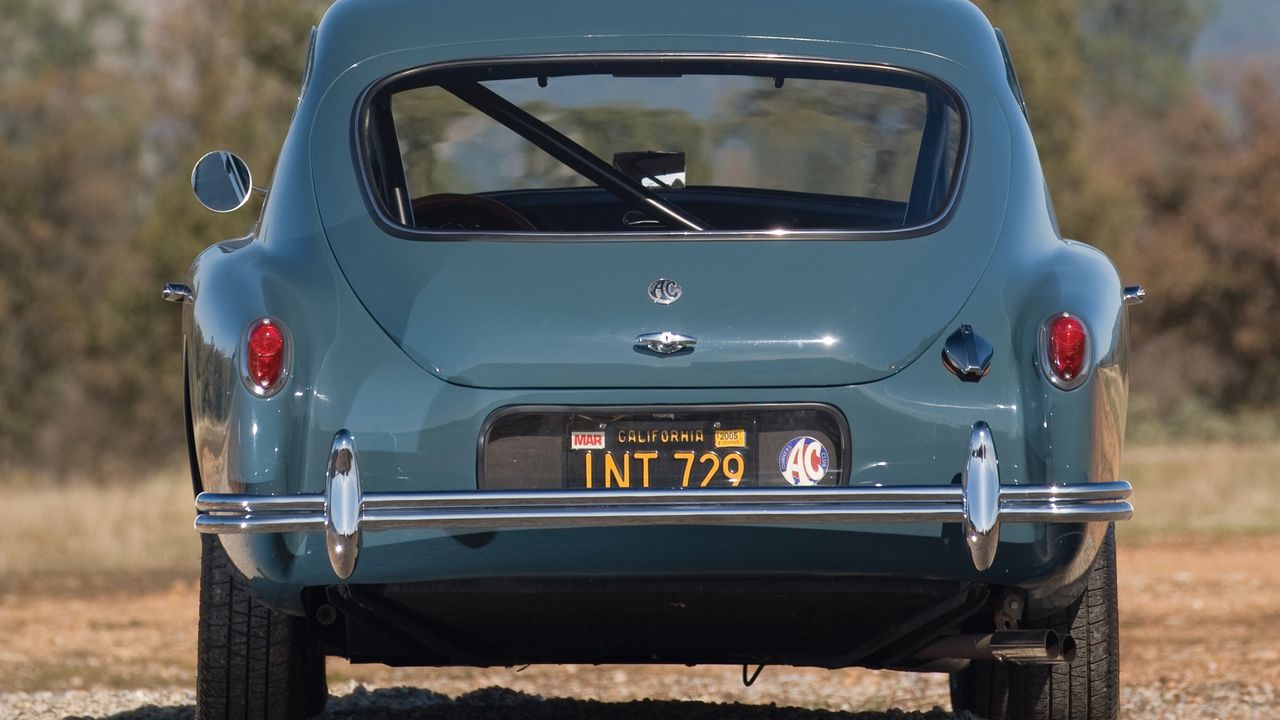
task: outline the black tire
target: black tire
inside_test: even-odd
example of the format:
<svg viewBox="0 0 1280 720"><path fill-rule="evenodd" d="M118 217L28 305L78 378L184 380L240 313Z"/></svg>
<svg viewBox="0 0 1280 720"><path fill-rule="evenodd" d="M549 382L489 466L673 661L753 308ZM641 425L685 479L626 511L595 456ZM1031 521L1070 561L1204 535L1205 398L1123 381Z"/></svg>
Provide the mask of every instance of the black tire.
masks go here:
<svg viewBox="0 0 1280 720"><path fill-rule="evenodd" d="M256 600L248 590L244 577L235 569L216 537L203 535L198 639L197 694L196 720L302 720L322 712L327 695L323 656L308 642L304 620L272 610Z"/></svg>
<svg viewBox="0 0 1280 720"><path fill-rule="evenodd" d="M988 720L1113 720L1119 716L1119 639L1115 541L1113 525L1108 530L1102 547L1091 571L1086 591L1079 601L1064 611L1031 625L1052 629L1069 627L1077 645L1076 659L1070 664L1047 666L1020 666L994 661L972 661L967 669L951 675L952 704L955 711L966 710Z"/></svg>

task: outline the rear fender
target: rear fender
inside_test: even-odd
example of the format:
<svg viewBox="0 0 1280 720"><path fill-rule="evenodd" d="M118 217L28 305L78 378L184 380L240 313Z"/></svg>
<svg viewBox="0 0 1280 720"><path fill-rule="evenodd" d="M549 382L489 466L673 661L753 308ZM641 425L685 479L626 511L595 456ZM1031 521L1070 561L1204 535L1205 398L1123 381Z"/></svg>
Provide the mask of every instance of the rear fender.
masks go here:
<svg viewBox="0 0 1280 720"><path fill-rule="evenodd" d="M1113 264L1103 253L1083 243L1061 239L1053 223L1042 172L1027 128L1023 124L1014 138L1026 151L1015 152L1010 179L1013 189L1000 241L982 280L955 323L969 325L991 343L995 351L991 373L978 386L993 382L1014 405L1017 428L1001 430L994 422L1002 482L1021 484L1074 484L1118 480L1128 394L1128 327L1121 280ZM1048 547L1071 548L1070 558L1053 573L1028 587L1028 613L1033 616L1063 608L1079 597L1105 534L1106 522L1086 525L1044 525ZM1089 335L1090 374L1079 387L1063 391L1049 381L1040 362L1041 331L1048 319L1065 311L1083 320ZM1003 392L1013 382L1012 392Z"/></svg>

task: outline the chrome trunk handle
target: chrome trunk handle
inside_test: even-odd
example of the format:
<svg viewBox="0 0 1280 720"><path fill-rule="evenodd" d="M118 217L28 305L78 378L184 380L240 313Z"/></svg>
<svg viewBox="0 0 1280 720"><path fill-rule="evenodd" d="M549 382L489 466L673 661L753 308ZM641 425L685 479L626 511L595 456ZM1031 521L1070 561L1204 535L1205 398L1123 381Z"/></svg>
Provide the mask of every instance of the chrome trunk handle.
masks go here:
<svg viewBox="0 0 1280 720"><path fill-rule="evenodd" d="M674 354L694 347L697 342L696 338L667 331L662 332L643 334L636 338L635 345L659 354L666 355Z"/></svg>

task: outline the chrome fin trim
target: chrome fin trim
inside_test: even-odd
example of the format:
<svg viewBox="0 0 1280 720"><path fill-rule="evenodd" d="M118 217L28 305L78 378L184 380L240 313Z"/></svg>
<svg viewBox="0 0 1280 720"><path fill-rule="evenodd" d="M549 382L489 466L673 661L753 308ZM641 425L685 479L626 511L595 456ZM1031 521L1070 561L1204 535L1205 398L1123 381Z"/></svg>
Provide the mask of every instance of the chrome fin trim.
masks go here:
<svg viewBox="0 0 1280 720"><path fill-rule="evenodd" d="M961 483L964 511L963 528L966 542L975 566L978 570L987 570L993 564L999 540L1000 501L1001 488L998 469L998 462L991 430L986 422L977 422L972 428L966 460L961 478Z"/></svg>
<svg viewBox="0 0 1280 720"><path fill-rule="evenodd" d="M332 566L338 577L345 580L354 572L361 542L361 514L362 494L359 475L359 469L354 437L347 430L341 430L334 436L326 474L326 490L322 517L327 551Z"/></svg>

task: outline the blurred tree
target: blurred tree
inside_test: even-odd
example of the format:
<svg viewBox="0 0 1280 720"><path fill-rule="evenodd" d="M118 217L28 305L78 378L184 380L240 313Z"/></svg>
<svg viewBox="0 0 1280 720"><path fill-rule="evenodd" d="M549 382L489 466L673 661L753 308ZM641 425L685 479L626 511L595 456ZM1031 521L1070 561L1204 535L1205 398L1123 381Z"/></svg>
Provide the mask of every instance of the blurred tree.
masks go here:
<svg viewBox="0 0 1280 720"><path fill-rule="evenodd" d="M183 278L193 256L214 241L247 233L256 207L227 217L207 213L193 200L188 182L190 165L206 150L226 148L243 155L265 186L296 100L309 29L329 0L177 0L148 6L129 0L0 0L0 318L0 474L25 466L55 477L69 473L109 475L113 469L180 455L182 445L179 319L175 307L158 302L160 283ZM1257 72L1233 91L1239 114L1226 119L1194 91L1187 55L1210 0L976 0L1006 34L1026 93L1038 146L1065 233L1100 246L1113 256L1127 279L1146 282L1154 299L1135 313L1134 387L1163 408L1192 399L1222 412L1271 407L1280 400L1280 337L1271 330L1280 306L1280 104L1272 73ZM621 142L609 134L626 127L628 145L657 145L624 117L579 117L577 131L592 142Z"/></svg>
<svg viewBox="0 0 1280 720"><path fill-rule="evenodd" d="M203 153L216 149L232 150L247 160L257 186L266 186L298 96L311 26L317 22L328 3L317 0L251 2L244 0L214 3L180 0L156 17L146 81L153 111L145 148L149 177L148 208L132 246L136 262L113 286L110 336L122 340L117 349L118 366L112 393L116 416L129 426L148 429L130 436L131 450L144 457L160 457L184 446L181 418L180 325L176 308L158 301L158 289L164 281L184 279L192 259L209 244L248 233L260 207L258 200L231 216L210 214L195 201L189 183L190 168Z"/></svg>
<svg viewBox="0 0 1280 720"><path fill-rule="evenodd" d="M114 430L109 408L96 407L94 398L113 374L113 339L102 326L112 313L104 287L129 263L129 241L138 219L140 95L127 74L138 50L135 19L107 0L1 0L0 13L0 187L0 329L0 472L19 466L41 466L54 473L91 462L98 447L84 440L110 435Z"/></svg>
<svg viewBox="0 0 1280 720"><path fill-rule="evenodd" d="M1113 147L1101 153L1098 131L1118 123L1147 133L1126 120L1133 115L1152 118L1181 100L1190 87L1190 48L1208 11L1204 2L1192 0L976 0L997 27L1004 29L1026 96L1037 143L1064 234L1097 245L1119 259L1133 252L1130 238L1147 218L1138 192L1122 168L1111 166Z"/></svg>
<svg viewBox="0 0 1280 720"><path fill-rule="evenodd" d="M139 459L175 456L182 444L179 322L174 308L157 301L160 282L183 278L194 254L216 240L245 234L253 220L251 209L227 218L204 212L193 200L188 182L190 165L206 150L226 147L244 155L264 185L296 100L310 28L327 2L205 2L181 0L133 16L124 0L0 0L0 211L0 347L0 472L17 464L56 477L70 472L106 476L127 461L134 470Z"/></svg>
<svg viewBox="0 0 1280 720"><path fill-rule="evenodd" d="M1094 238L1097 221L1092 219L1095 199L1089 195L1087 154L1083 140L1085 121L1082 89L1087 77L1083 56L1079 2L1074 0L974 0L1004 33L1023 88L1038 149L1063 232L1070 237Z"/></svg>
<svg viewBox="0 0 1280 720"><path fill-rule="evenodd" d="M1095 112L1103 112L1108 108L1120 106L1151 114L1161 113L1178 101L1191 89L1192 75L1190 62L1191 50L1204 22L1214 9L1212 2L1181 0L1081 0L1083 54L1089 75L1087 99Z"/></svg>
<svg viewBox="0 0 1280 720"><path fill-rule="evenodd" d="M1131 179L1143 192L1142 204L1148 209L1150 223L1135 235L1136 257L1147 282L1159 290L1159 302L1143 306L1141 315L1149 315L1149 334L1135 356L1144 374L1135 377L1135 385L1165 410L1190 401L1216 411L1274 408L1280 401L1280 335L1274 331L1280 311L1280 197L1280 96L1271 73L1259 69L1239 80L1232 94L1240 110L1238 122L1229 122L1201 97L1189 98L1170 112L1160 134L1128 135Z"/></svg>

